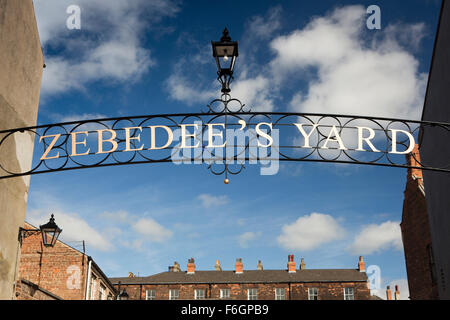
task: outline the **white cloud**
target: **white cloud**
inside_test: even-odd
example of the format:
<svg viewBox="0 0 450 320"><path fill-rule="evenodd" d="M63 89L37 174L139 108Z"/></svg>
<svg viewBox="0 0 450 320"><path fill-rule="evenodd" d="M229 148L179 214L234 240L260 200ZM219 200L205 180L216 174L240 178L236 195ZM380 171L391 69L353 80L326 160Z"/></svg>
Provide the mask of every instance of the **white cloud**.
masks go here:
<svg viewBox="0 0 450 320"><path fill-rule="evenodd" d="M336 10L324 17L315 18L303 30L297 30L286 36L280 36L272 41L271 46L277 57L271 62L274 78L279 81L292 80L298 74L304 75L308 69L317 70L317 78L310 79L307 92L300 92L294 95L291 102L291 109L296 112L308 112L365 115L388 117L420 118L420 111L422 106L427 75L418 73L419 62L400 45L402 38L394 36L409 34L419 38L423 31L420 25L387 27L384 38L373 41L371 48L365 44L364 31L365 11L362 6L347 6ZM388 32L394 29L398 32Z"/></svg>
<svg viewBox="0 0 450 320"><path fill-rule="evenodd" d="M350 248L352 253L360 255L366 255L387 250L392 248L396 250L402 250L403 248L401 234L400 223L388 221L379 225L373 224L364 227L361 231L355 238Z"/></svg>
<svg viewBox="0 0 450 320"><path fill-rule="evenodd" d="M62 230L60 237L61 241L80 241L85 240L87 246L102 251L108 251L114 248L113 247L106 237L88 224L88 223L75 213L68 213L57 210L53 212L55 217L55 221ZM48 211L40 210L31 210L27 218L28 221L35 226L38 226L47 222L49 218Z"/></svg>
<svg viewBox="0 0 450 320"><path fill-rule="evenodd" d="M203 89L199 86L194 86L192 82L187 79L180 74L176 72L169 77L166 82L166 87L170 98L174 100L181 101L188 105L192 105L198 103L204 104L209 103L212 99L217 97L217 92L214 90Z"/></svg>
<svg viewBox="0 0 450 320"><path fill-rule="evenodd" d="M229 201L228 197L225 195L220 196L216 196L208 194L202 194L197 197L198 200L200 200L202 206L206 208L216 207L219 206L227 204Z"/></svg>
<svg viewBox="0 0 450 320"><path fill-rule="evenodd" d="M152 1L138 0L134 1L106 0L93 1L87 0L78 0L76 4L81 7L81 30L67 30L66 25L66 20L69 16L66 12L67 7L74 2L69 0L36 0L35 7L37 20L42 46L52 45L58 47L61 53L57 56L46 56L46 68L43 75L42 93L44 97L74 89L83 90L89 82L106 79L111 82L130 82L137 81L155 63L151 57L149 50L143 47L141 36L144 30L165 17L174 16L180 9L169 0L158 0Z"/></svg>
<svg viewBox="0 0 450 320"><path fill-rule="evenodd" d="M312 214L298 218L294 223L283 226L281 235L277 239L279 244L286 249L291 250L312 250L326 243L342 238L344 234L344 230L334 218L330 215L318 213L312 213Z"/></svg>
<svg viewBox="0 0 450 320"><path fill-rule="evenodd" d="M261 236L261 232L246 232L242 234L238 237L238 239L239 243L242 248L248 248L250 242L255 240Z"/></svg>
<svg viewBox="0 0 450 320"><path fill-rule="evenodd" d="M163 243L172 237L173 232L165 228L153 219L149 218L142 218L131 226L139 233L154 242Z"/></svg>
<svg viewBox="0 0 450 320"><path fill-rule="evenodd" d="M247 110L251 107L251 111L270 112L274 110L274 104L273 100L270 96L271 90L271 82L269 79L262 76L258 76L254 78L241 78L233 84L232 93L233 97L236 97L244 103L248 107L244 109Z"/></svg>
<svg viewBox="0 0 450 320"><path fill-rule="evenodd" d="M123 211L111 212L105 212L99 215L100 218L108 220L114 222L126 222L134 218L131 218L129 213L125 211L121 210Z"/></svg>
<svg viewBox="0 0 450 320"><path fill-rule="evenodd" d="M275 6L277 7L270 8L265 16L255 16L251 18L247 26L247 31L248 37L266 39L271 37L274 32L278 31L281 27L281 20L282 6ZM255 45L253 43L249 45Z"/></svg>

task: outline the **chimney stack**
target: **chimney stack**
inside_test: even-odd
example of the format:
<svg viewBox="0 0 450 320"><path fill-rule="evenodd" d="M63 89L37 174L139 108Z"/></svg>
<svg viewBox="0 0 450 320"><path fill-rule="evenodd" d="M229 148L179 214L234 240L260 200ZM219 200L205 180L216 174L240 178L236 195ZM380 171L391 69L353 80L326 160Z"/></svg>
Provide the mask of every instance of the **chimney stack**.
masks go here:
<svg viewBox="0 0 450 320"><path fill-rule="evenodd" d="M215 269L215 271L222 271L221 264L220 266L220 261L218 260L216 260Z"/></svg>
<svg viewBox="0 0 450 320"><path fill-rule="evenodd" d="M195 262L194 258L192 258L188 260L187 269L187 274L194 274L195 272Z"/></svg>
<svg viewBox="0 0 450 320"><path fill-rule="evenodd" d="M300 268L298 269L303 270L307 269L306 268L306 265L304 261L304 258L301 258Z"/></svg>
<svg viewBox="0 0 450 320"><path fill-rule="evenodd" d="M358 270L361 272L365 272L365 263L362 256L360 256L358 264Z"/></svg>
<svg viewBox="0 0 450 320"><path fill-rule="evenodd" d="M392 300L392 293L390 287L391 286L387 286L386 294L387 300Z"/></svg>
<svg viewBox="0 0 450 320"><path fill-rule="evenodd" d="M413 150L410 154L405 155L407 161L407 165L413 167L421 167L420 158L419 146L420 145L416 144ZM421 179L423 178L422 170L420 169L412 169L408 168L408 180L412 180Z"/></svg>
<svg viewBox="0 0 450 320"><path fill-rule="evenodd" d="M263 270L263 266L261 260L259 260L257 266L257 270L262 271Z"/></svg>
<svg viewBox="0 0 450 320"><path fill-rule="evenodd" d="M289 255L288 258L288 272L290 273L294 273L296 272L295 267L296 269L296 265L294 259L294 255Z"/></svg>
<svg viewBox="0 0 450 320"><path fill-rule="evenodd" d="M178 262L175 261L173 266L173 270L171 271L176 272L181 272L181 268Z"/></svg>
<svg viewBox="0 0 450 320"><path fill-rule="evenodd" d="M237 258L236 260L235 269L235 273L238 274L242 274L243 272L243 267L242 258Z"/></svg>
<svg viewBox="0 0 450 320"><path fill-rule="evenodd" d="M400 292L397 284L395 287L395 300L400 300Z"/></svg>

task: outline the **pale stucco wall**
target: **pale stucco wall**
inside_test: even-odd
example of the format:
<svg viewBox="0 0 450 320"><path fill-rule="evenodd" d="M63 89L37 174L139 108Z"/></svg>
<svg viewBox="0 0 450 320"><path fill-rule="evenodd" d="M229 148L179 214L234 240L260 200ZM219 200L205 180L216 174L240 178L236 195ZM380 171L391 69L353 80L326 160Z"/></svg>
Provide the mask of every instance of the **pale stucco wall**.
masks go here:
<svg viewBox="0 0 450 320"><path fill-rule="evenodd" d="M40 43L32 0L0 0L0 130L36 125L40 89L43 67L43 57ZM14 279L16 272L18 257L18 230L24 223L30 177L20 177L0 180L0 299L14 299ZM17 133L0 146L0 165L12 170L23 170L31 165L34 137L28 134L21 134ZM0 140L5 136L0 134Z"/></svg>

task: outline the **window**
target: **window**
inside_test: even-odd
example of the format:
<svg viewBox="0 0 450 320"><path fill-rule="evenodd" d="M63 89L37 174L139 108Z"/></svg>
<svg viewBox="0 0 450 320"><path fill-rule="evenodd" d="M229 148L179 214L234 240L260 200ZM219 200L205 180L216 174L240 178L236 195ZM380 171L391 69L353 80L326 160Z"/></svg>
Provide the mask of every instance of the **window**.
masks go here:
<svg viewBox="0 0 450 320"><path fill-rule="evenodd" d="M354 300L354 288L344 288L344 300Z"/></svg>
<svg viewBox="0 0 450 320"><path fill-rule="evenodd" d="M90 291L89 296L90 300L94 300L95 299L94 294L95 291L96 277L94 274L91 274L90 287Z"/></svg>
<svg viewBox="0 0 450 320"><path fill-rule="evenodd" d="M257 300L258 298L257 293L257 289L248 289L248 300Z"/></svg>
<svg viewBox="0 0 450 320"><path fill-rule="evenodd" d="M99 296L99 300L104 300L105 296L106 288L103 284L100 284Z"/></svg>
<svg viewBox="0 0 450 320"><path fill-rule="evenodd" d="M178 300L179 298L179 290L175 289L170 289L169 292L169 300Z"/></svg>
<svg viewBox="0 0 450 320"><path fill-rule="evenodd" d="M156 290L146 290L146 300L156 300Z"/></svg>
<svg viewBox="0 0 450 320"><path fill-rule="evenodd" d="M318 300L318 289L316 288L308 288L308 300Z"/></svg>
<svg viewBox="0 0 450 320"><path fill-rule="evenodd" d="M275 300L285 300L285 289L283 288L276 288L275 291Z"/></svg>
<svg viewBox="0 0 450 320"><path fill-rule="evenodd" d="M230 297L230 289L220 289L220 299L229 299Z"/></svg>
<svg viewBox="0 0 450 320"><path fill-rule="evenodd" d="M195 297L196 301L198 299L205 299L205 290L203 289L196 289L195 292Z"/></svg>

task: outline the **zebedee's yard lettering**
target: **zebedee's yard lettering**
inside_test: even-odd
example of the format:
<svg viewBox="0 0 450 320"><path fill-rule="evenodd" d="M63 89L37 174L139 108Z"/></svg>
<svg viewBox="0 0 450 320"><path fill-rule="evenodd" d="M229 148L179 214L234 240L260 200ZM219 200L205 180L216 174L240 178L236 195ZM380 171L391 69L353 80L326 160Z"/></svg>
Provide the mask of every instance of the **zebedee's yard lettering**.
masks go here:
<svg viewBox="0 0 450 320"><path fill-rule="evenodd" d="M97 135L97 154L106 154L116 152L132 152L145 150L162 150L170 147L174 141L174 132L170 127L161 125L142 127L128 127L121 129L106 129L91 131L79 131L70 133L71 157L89 155L92 147L89 143L88 137L93 134ZM414 135L406 131L397 129L390 129L392 143L391 150L387 153L401 155L410 153L414 147L415 143ZM201 124L180 124L180 149L193 149L202 147L197 131L201 129ZM225 123L211 123L206 125L207 129L207 148L223 148L228 147L223 135L227 128ZM377 137L374 129L367 127L360 127L356 126L357 134L358 148L354 151L381 153L374 145L373 140ZM258 138L257 143L258 148L270 148L275 144L271 134L273 123L262 122L255 125L256 136L268 141L264 144ZM39 142L42 143L46 139L50 139L40 159L45 160L58 159L61 152L53 150L61 138L61 134L41 136ZM318 148L328 150L331 143L338 144L338 150L348 150L342 137L338 126L332 125L325 140ZM297 129L304 141L302 148L311 148L311 137L321 127L317 124L310 124L292 123ZM399 152L398 144L400 134L407 136L409 143L408 149ZM123 130L125 134L125 148L120 151L116 130ZM158 132L167 134L167 140L157 147L157 138ZM150 129L150 142L142 141L142 134L144 129ZM215 144L215 137L224 142L220 144ZM196 141L192 146L187 143L192 140ZM309 131L305 130L305 126L311 127ZM191 128L195 132L189 132Z"/></svg>

